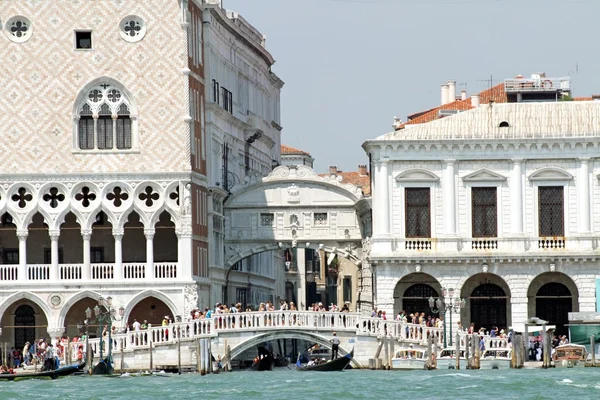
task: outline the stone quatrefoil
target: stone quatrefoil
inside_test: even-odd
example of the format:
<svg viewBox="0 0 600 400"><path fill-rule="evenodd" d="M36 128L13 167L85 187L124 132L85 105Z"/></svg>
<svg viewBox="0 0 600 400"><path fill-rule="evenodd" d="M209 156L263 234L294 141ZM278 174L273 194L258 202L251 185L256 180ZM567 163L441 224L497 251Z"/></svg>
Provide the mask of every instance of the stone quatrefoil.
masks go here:
<svg viewBox="0 0 600 400"><path fill-rule="evenodd" d="M17 202L18 207L20 208L24 208L27 206L27 202L32 201L33 197L30 193L27 193L27 190L22 187L18 189L17 193L16 193L11 197L12 201Z"/></svg>
<svg viewBox="0 0 600 400"><path fill-rule="evenodd" d="M144 191L145 192L140 193L138 197L140 200L144 201L146 206L150 208L153 204L155 200L156 202L160 197L158 193L153 190L155 189L151 186L147 186Z"/></svg>
<svg viewBox="0 0 600 400"><path fill-rule="evenodd" d="M47 193L43 196L43 200L49 203L50 207L55 208L57 208L59 203L65 200L65 198L64 194L60 193L58 189L54 187L52 187L49 191L49 193Z"/></svg>
<svg viewBox="0 0 600 400"><path fill-rule="evenodd" d="M112 201L115 207L120 207L124 201L126 201L129 197L129 195L118 186L117 186L112 190L114 191L107 194L107 200Z"/></svg>
<svg viewBox="0 0 600 400"><path fill-rule="evenodd" d="M174 190L176 191L171 192L169 196L170 199L175 201L178 206L179 204L179 196L180 198L179 191L179 187L178 187Z"/></svg>
<svg viewBox="0 0 600 400"><path fill-rule="evenodd" d="M81 189L81 192L76 194L74 198L78 201L81 201L82 205L86 208L89 207L90 203L96 199L96 194L91 191L89 187L86 186Z"/></svg>

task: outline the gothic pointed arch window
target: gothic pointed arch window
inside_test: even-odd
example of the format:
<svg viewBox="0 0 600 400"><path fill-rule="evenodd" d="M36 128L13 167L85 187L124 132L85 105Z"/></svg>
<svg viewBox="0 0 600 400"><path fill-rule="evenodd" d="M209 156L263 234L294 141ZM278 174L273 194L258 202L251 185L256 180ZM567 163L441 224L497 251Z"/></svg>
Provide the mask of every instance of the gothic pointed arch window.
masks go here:
<svg viewBox="0 0 600 400"><path fill-rule="evenodd" d="M131 112L131 100L126 94L124 89L112 83L102 82L90 88L86 88L84 92L80 93L76 119L77 138L76 149L81 150L99 150L103 151L118 150L130 150L134 147L135 119Z"/></svg>

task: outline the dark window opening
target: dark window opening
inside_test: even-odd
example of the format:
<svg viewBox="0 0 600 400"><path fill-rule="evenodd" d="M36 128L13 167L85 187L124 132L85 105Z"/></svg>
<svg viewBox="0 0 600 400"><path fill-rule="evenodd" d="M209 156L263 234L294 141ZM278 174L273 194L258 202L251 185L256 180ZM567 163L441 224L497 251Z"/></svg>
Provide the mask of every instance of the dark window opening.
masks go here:
<svg viewBox="0 0 600 400"><path fill-rule="evenodd" d="M472 188L472 235L474 238L485 237L497 237L497 188L493 187L480 187L476 188Z"/></svg>
<svg viewBox="0 0 600 400"><path fill-rule="evenodd" d="M549 237L564 236L564 186L557 186L555 187L539 187L539 233L540 237Z"/></svg>
<svg viewBox="0 0 600 400"><path fill-rule="evenodd" d="M19 264L19 253L18 249L4 249L2 256L3 256L3 264Z"/></svg>
<svg viewBox="0 0 600 400"><path fill-rule="evenodd" d="M44 264L50 264L52 263L51 258L51 249L47 248L46 248L44 250ZM58 257L58 263L61 264L63 263L63 249L61 248L59 248Z"/></svg>
<svg viewBox="0 0 600 400"><path fill-rule="evenodd" d="M405 188L405 232L407 238L427 238L431 237L430 231L431 227L430 206L430 188Z"/></svg>
<svg viewBox="0 0 600 400"><path fill-rule="evenodd" d="M90 263L101 263L105 262L104 255L104 248L102 247L92 247L90 250Z"/></svg>
<svg viewBox="0 0 600 400"><path fill-rule="evenodd" d="M351 277L344 277L343 282L343 299L344 303L348 302L352 302L352 284Z"/></svg>
<svg viewBox="0 0 600 400"><path fill-rule="evenodd" d="M502 121L499 125L500 128L506 128L510 127L509 123L506 121Z"/></svg>
<svg viewBox="0 0 600 400"><path fill-rule="evenodd" d="M92 49L92 32L90 31L78 31L76 32L75 33L75 43L76 49Z"/></svg>

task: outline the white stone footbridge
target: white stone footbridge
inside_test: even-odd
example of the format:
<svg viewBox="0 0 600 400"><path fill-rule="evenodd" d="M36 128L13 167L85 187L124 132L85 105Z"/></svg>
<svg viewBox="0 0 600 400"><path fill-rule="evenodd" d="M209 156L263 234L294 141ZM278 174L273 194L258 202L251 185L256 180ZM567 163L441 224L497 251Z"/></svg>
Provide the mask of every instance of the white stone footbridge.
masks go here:
<svg viewBox="0 0 600 400"><path fill-rule="evenodd" d="M392 343L391 348L410 344L426 346L428 337L432 336L439 347L443 346L443 329L366 317L358 313L294 311L273 311L224 314L218 314L209 319L179 323L137 331L130 331L113 335L113 356L116 370L136 371L177 366L181 356L181 367L186 368L195 368L198 363L196 355L199 340L207 340L212 356L216 359L220 356L225 365L246 351L254 348L263 342L281 339L300 339L330 348L333 331L340 339L339 354L344 355L354 350L353 366L358 368L369 367L369 359L378 358L385 359L385 352L381 347L382 342ZM90 339L90 345L97 359L99 355L100 339ZM68 356L74 361L78 351L71 349ZM104 337L104 352L108 347L108 338ZM76 342L71 347L80 345Z"/></svg>

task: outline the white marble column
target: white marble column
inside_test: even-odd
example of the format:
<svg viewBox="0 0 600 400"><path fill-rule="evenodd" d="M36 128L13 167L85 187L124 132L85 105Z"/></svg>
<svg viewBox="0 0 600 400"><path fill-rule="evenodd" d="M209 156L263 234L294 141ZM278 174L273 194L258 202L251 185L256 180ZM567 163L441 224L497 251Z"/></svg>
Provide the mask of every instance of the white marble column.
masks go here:
<svg viewBox="0 0 600 400"><path fill-rule="evenodd" d="M519 159L513 159L512 161L513 165L510 174L510 219L511 235L522 235L524 230L523 199L523 188L522 165L523 160Z"/></svg>
<svg viewBox="0 0 600 400"><path fill-rule="evenodd" d="M306 311L307 304L306 303L306 270L305 253L305 249L297 247L296 250L296 260L295 260L298 272L299 277L297 299L298 302L297 306L299 311Z"/></svg>
<svg viewBox="0 0 600 400"><path fill-rule="evenodd" d="M150 280L154 279L154 265L153 244L153 240L155 233L155 229L145 229L144 232L146 239L146 279L150 279Z"/></svg>
<svg viewBox="0 0 600 400"><path fill-rule="evenodd" d="M124 234L124 229L113 229L113 234L115 246L115 258L114 275L114 279L117 283L123 280L123 272L122 241Z"/></svg>
<svg viewBox="0 0 600 400"><path fill-rule="evenodd" d="M456 223L456 193L455 170L456 160L445 160L444 163L443 179L442 183L443 195L443 231L445 235L455 236L457 232Z"/></svg>
<svg viewBox="0 0 600 400"><path fill-rule="evenodd" d="M19 242L19 256L18 279L20 281L27 281L27 255L26 257L27 249L27 244L28 230L18 230L17 235Z"/></svg>
<svg viewBox="0 0 600 400"><path fill-rule="evenodd" d="M377 191L376 194L375 211L373 214L374 232L376 236L381 237L389 236L390 232L390 223L389 190L388 161L386 160L379 160L376 164L376 173L375 178Z"/></svg>
<svg viewBox="0 0 600 400"><path fill-rule="evenodd" d="M580 158L576 184L577 188L577 197L578 215L579 219L578 224L578 229L579 233L585 233L589 234L591 230L590 195L589 164L589 158Z"/></svg>
<svg viewBox="0 0 600 400"><path fill-rule="evenodd" d="M193 275L192 233L191 231L183 229L177 232L178 242L178 249L177 272L177 278L181 280L191 280Z"/></svg>
<svg viewBox="0 0 600 400"><path fill-rule="evenodd" d="M58 242L60 235L60 230L50 230L49 234L51 241L51 257L50 276L50 280L54 282L58 281L59 275L59 251Z"/></svg>
<svg viewBox="0 0 600 400"><path fill-rule="evenodd" d="M91 239L92 231L91 229L82 229L81 233L83 241L83 257L82 276L82 280L87 281L91 280L91 270L90 243Z"/></svg>

